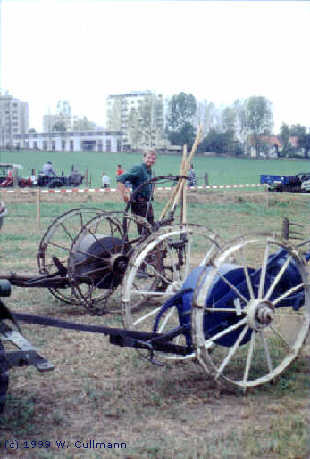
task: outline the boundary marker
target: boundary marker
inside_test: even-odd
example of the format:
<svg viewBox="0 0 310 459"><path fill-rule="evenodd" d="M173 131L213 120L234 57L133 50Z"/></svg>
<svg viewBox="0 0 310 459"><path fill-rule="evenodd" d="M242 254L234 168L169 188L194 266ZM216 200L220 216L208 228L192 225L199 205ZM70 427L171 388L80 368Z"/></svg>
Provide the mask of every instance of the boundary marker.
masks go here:
<svg viewBox="0 0 310 459"><path fill-rule="evenodd" d="M41 190L40 188L40 193L86 193L90 192L91 193L97 192L106 193L115 192L118 190L115 188L106 189L102 188L86 188L82 189L78 188L74 188L70 189L47 189ZM189 189L220 189L235 188L233 189L239 188L260 187L264 187L266 184L242 184L238 185L209 185L203 186L189 187ZM38 188L16 189L11 190L4 188L0 188L0 192L13 193L32 193L38 191ZM170 191L172 187L157 187L156 191Z"/></svg>

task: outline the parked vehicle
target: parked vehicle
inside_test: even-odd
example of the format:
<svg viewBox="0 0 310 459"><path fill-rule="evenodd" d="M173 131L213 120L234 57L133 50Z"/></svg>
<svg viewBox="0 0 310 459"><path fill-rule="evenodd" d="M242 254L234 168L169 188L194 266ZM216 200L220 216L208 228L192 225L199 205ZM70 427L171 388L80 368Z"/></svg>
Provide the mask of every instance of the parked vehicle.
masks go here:
<svg viewBox="0 0 310 459"><path fill-rule="evenodd" d="M83 181L84 177L77 171L73 169L70 175L66 176L63 175L59 176L48 176L41 173L37 175L34 174L26 178L20 177L18 173L23 167L19 164L5 163L0 163L0 187L11 187L14 185L14 181L20 187L32 187L36 186L43 187L55 188L65 186L79 186Z"/></svg>
<svg viewBox="0 0 310 459"><path fill-rule="evenodd" d="M310 172L301 172L294 176L267 175L260 175L260 183L268 185L268 191L273 192L310 192Z"/></svg>

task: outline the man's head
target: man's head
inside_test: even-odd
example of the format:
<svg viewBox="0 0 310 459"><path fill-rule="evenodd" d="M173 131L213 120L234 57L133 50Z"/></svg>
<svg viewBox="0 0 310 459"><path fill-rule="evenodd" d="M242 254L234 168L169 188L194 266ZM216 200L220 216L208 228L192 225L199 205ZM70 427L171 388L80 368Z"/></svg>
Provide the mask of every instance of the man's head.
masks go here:
<svg viewBox="0 0 310 459"><path fill-rule="evenodd" d="M147 167L150 167L155 164L157 157L157 155L155 151L153 150L148 150L150 151L146 151L144 154L143 160Z"/></svg>
<svg viewBox="0 0 310 459"><path fill-rule="evenodd" d="M122 167L121 164L118 164L117 167L120 168Z"/></svg>

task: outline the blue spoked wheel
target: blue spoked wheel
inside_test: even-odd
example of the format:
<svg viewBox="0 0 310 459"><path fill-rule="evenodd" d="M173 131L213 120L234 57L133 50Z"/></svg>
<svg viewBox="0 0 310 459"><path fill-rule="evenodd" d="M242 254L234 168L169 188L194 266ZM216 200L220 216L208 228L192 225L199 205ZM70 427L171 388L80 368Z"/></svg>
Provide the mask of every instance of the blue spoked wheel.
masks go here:
<svg viewBox="0 0 310 459"><path fill-rule="evenodd" d="M197 351L198 359L208 373L212 373L216 379L234 384L244 389L256 386L275 379L296 359L308 335L310 322L309 282L307 280L307 270L304 256L290 244L267 234L255 234L241 237L227 244L217 255L213 261L213 267L207 266L202 274L203 283L196 293L194 302L193 337Z"/></svg>

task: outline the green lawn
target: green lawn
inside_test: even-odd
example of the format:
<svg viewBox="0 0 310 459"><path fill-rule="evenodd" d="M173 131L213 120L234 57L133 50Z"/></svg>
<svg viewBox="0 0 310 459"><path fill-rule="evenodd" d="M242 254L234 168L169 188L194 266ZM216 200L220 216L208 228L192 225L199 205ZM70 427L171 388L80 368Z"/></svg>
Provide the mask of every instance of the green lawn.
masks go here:
<svg viewBox="0 0 310 459"><path fill-rule="evenodd" d="M18 152L0 152L0 162L11 162L21 164L23 168L21 176L30 176L32 167L39 171L46 160L51 160L57 172L61 175L62 171L68 176L73 163L82 173L88 168L92 186L100 186L102 170L106 172L112 179L112 186L115 185L115 173L117 164L121 164L127 171L132 165L141 161L141 155L134 153L113 153L91 152L30 152L22 151ZM294 175L300 172L306 172L310 170L309 160L259 160L228 158L207 158L200 156L196 156L193 162L198 178L198 184L204 184L204 176L207 172L210 185L234 184L259 183L261 174L286 175ZM180 157L172 155L160 155L154 170L156 175L178 174L180 165Z"/></svg>

